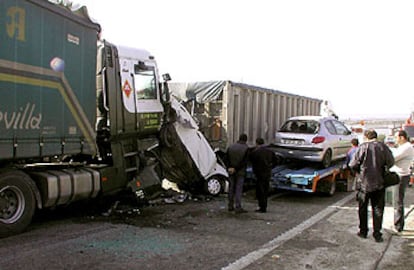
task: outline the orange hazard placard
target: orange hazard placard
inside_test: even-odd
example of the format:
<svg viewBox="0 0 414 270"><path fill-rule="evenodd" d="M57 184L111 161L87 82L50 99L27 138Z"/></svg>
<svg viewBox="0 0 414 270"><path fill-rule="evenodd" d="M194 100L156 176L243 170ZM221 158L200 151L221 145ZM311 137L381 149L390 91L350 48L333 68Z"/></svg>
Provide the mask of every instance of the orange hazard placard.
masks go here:
<svg viewBox="0 0 414 270"><path fill-rule="evenodd" d="M129 80L125 80L125 82L122 89L127 97L128 99L132 91L131 87L128 81Z"/></svg>

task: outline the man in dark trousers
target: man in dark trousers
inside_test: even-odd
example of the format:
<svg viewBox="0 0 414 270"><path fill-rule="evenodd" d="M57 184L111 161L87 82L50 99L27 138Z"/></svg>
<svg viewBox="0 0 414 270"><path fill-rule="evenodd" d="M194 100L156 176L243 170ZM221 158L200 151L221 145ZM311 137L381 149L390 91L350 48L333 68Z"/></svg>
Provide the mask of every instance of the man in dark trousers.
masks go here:
<svg viewBox="0 0 414 270"><path fill-rule="evenodd" d="M237 213L243 213L248 212L242 208L241 201L243 190L244 180L246 171L247 159L249 148L247 144L247 134L241 134L238 141L229 147L226 154L228 170L230 176L229 179L230 181L228 197L229 201L228 208L229 212L234 210Z"/></svg>
<svg viewBox="0 0 414 270"><path fill-rule="evenodd" d="M355 154L352 158L349 164L349 167L359 173L361 181L361 185L358 191L358 196L359 207L358 211L359 217L359 229L358 236L362 238L367 238L368 230L368 205L371 201L373 224L373 235L376 242L383 242L382 233L381 233L383 218L385 203L385 191L383 175L385 167L391 168L394 163L394 158L389 148L382 142L377 141L377 134L375 130L366 130L364 133L364 137L365 141L358 147Z"/></svg>
<svg viewBox="0 0 414 270"><path fill-rule="evenodd" d="M276 165L277 161L275 153L265 146L263 138L256 138L256 148L249 156L252 165L253 171L255 175L257 180L256 185L256 195L258 202L259 208L255 211L258 212L265 213L267 210L267 202L272 168Z"/></svg>

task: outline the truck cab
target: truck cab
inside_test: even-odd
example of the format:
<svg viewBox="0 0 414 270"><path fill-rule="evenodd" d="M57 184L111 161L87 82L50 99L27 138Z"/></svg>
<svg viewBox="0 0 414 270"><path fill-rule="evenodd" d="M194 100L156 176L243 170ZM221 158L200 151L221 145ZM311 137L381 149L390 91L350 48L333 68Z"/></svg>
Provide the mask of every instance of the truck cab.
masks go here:
<svg viewBox="0 0 414 270"><path fill-rule="evenodd" d="M115 177L125 179L125 181L106 181L103 185L103 190L123 188L130 181L134 179L139 171L145 166L145 151L158 145L158 136L162 123L162 117L164 110L161 98L161 85L159 81L158 68L154 57L146 50L113 45L106 41L99 43L97 54L97 97L98 101L96 127L99 158L109 165L106 172L110 175L109 179ZM118 168L122 168L121 174L126 173L120 177Z"/></svg>
<svg viewBox="0 0 414 270"><path fill-rule="evenodd" d="M148 51L140 49L116 46L105 41L98 47L97 60L97 88L99 103L97 122L97 130L110 130L110 135L114 137L133 135L146 136L150 134L156 134L159 130L161 123L161 116L163 112L163 106L161 102L160 88L158 70L154 57Z"/></svg>

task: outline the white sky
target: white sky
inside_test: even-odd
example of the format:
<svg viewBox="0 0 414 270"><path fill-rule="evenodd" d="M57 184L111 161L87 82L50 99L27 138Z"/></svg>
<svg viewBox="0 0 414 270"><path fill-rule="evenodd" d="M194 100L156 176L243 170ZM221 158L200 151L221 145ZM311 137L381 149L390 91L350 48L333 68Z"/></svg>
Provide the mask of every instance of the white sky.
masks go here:
<svg viewBox="0 0 414 270"><path fill-rule="evenodd" d="M414 104L414 1L388 0L254 0L119 0L113 1L91 0L72 0L86 5L91 16L101 24L104 38L116 44L147 49L156 57L161 73L169 72L174 82L184 82L219 80L229 80L330 101L334 109L341 119L376 117L408 117Z"/></svg>

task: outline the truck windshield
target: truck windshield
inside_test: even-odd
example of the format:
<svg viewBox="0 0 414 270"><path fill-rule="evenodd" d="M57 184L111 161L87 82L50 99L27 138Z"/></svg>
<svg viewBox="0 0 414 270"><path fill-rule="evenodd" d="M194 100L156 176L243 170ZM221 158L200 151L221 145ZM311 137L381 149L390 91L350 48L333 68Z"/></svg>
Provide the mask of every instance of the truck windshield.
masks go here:
<svg viewBox="0 0 414 270"><path fill-rule="evenodd" d="M136 95L137 99L157 99L156 82L154 69L149 69L147 70L137 70L135 71L134 82L134 87L136 90Z"/></svg>

